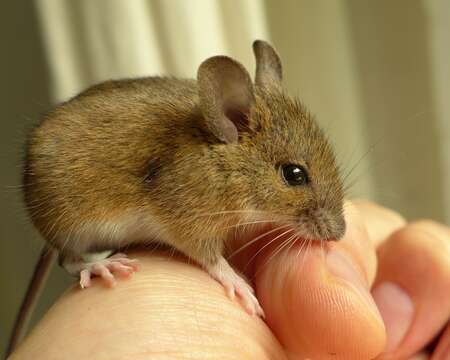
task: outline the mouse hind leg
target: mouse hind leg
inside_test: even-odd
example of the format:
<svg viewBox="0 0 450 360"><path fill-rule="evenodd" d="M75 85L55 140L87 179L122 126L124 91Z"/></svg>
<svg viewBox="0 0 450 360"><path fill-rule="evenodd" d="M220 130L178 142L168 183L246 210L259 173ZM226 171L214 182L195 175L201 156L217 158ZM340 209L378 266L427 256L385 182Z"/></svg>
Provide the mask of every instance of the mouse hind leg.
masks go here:
<svg viewBox="0 0 450 360"><path fill-rule="evenodd" d="M99 277L106 286L113 287L116 285L116 277L126 278L139 269L138 260L128 258L126 254L118 253L108 256L112 252L102 252L104 253L90 254L85 256L67 255L69 254L60 255L60 264L71 274L75 276L79 276L81 288L85 288L90 287L92 283L91 280L94 277Z"/></svg>
<svg viewBox="0 0 450 360"><path fill-rule="evenodd" d="M225 258L222 256L213 264L204 265L205 270L209 273L209 275L217 281L223 286L228 297L233 300L237 297L245 310L251 315L257 315L264 318L264 312L259 303L255 295L255 293L251 285L239 274L231 267Z"/></svg>
<svg viewBox="0 0 450 360"><path fill-rule="evenodd" d="M194 240L198 243L196 247L188 246L181 246L184 244L178 244L177 248L186 255L197 262L212 278L222 285L227 296L232 300L238 300L247 313L264 317L264 313L256 297L252 286L246 281L244 277L233 269L223 255L223 241L208 239L202 239L198 237Z"/></svg>

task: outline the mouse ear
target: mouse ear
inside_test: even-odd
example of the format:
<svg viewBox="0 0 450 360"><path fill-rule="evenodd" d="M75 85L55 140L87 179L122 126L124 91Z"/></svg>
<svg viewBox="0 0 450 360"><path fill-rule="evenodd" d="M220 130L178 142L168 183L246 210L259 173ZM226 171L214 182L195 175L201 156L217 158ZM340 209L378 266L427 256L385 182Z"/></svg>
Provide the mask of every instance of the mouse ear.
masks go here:
<svg viewBox="0 0 450 360"><path fill-rule="evenodd" d="M234 143L238 141L238 133L248 128L248 120L251 107L255 101L252 81L247 71L240 63L226 56L215 56L204 61L198 69L197 78L199 90L200 107L210 130L218 139L226 143Z"/></svg>
<svg viewBox="0 0 450 360"><path fill-rule="evenodd" d="M253 50L256 61L256 68L255 83L257 86L269 88L274 87L281 91L282 85L282 66L280 58L274 48L267 42L260 40L256 40L253 44Z"/></svg>

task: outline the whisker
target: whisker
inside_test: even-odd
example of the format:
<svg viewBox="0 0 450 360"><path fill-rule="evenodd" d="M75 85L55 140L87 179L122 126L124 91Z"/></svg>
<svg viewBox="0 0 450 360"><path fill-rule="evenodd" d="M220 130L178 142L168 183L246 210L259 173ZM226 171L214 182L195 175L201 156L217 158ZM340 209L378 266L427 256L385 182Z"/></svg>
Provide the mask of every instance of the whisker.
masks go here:
<svg viewBox="0 0 450 360"><path fill-rule="evenodd" d="M344 187L343 190L346 195L348 195L350 190L361 180L366 173L370 173L372 171L376 169L376 167L383 163L384 159L377 159L379 160L374 160L369 163L365 168L362 168L360 172L355 174L355 175L352 180L351 178L347 179L347 182Z"/></svg>
<svg viewBox="0 0 450 360"><path fill-rule="evenodd" d="M238 227L250 225L256 224L267 223L273 223L278 221L280 220L272 219L274 220L267 219L269 220L260 220L249 222L244 223L240 223L232 225L219 229L220 230L224 230Z"/></svg>
<svg viewBox="0 0 450 360"><path fill-rule="evenodd" d="M296 234L291 241L291 244L286 251L286 256L288 256L289 252L295 244L300 238L298 235L298 234Z"/></svg>
<svg viewBox="0 0 450 360"><path fill-rule="evenodd" d="M378 146L381 141L383 140L381 136L380 138L371 145L362 155L357 161L350 169L342 178L342 182L345 183L353 172L368 155L374 150L376 146Z"/></svg>
<svg viewBox="0 0 450 360"><path fill-rule="evenodd" d="M302 242L298 251L296 255L297 259L298 258L303 249L306 245L309 240L306 240Z"/></svg>
<svg viewBox="0 0 450 360"><path fill-rule="evenodd" d="M259 273L261 271L267 266L268 266L270 262L274 260L279 253L288 246L289 247L288 251L290 249L298 238L298 234L294 233L290 238L278 245L274 252L271 255L264 263L256 272L254 275L255 278Z"/></svg>
<svg viewBox="0 0 450 360"><path fill-rule="evenodd" d="M294 233L291 237L284 242L284 244L289 243L287 244L292 244L292 242L294 242L299 238L298 234ZM276 257L276 256L280 251L281 253L282 247L281 249L274 251L271 257Z"/></svg>
<svg viewBox="0 0 450 360"><path fill-rule="evenodd" d="M320 240L320 244L321 252L322 260L325 260L325 252L324 241Z"/></svg>
<svg viewBox="0 0 450 360"><path fill-rule="evenodd" d="M296 217L283 214L277 214L275 213L262 210L223 210L225 211L221 211L209 213L203 213L195 215L194 214L194 219L202 217L208 217L224 215L243 214L258 214L269 215L272 217L274 216L279 217L285 219L296 219L294 218Z"/></svg>
<svg viewBox="0 0 450 360"><path fill-rule="evenodd" d="M273 259L275 259L278 254L289 245L289 248L293 247L292 246L299 237L298 234L293 234L289 239L282 243L282 245L277 248L271 255L264 266L268 265Z"/></svg>
<svg viewBox="0 0 450 360"><path fill-rule="evenodd" d="M249 246L253 244L257 241L266 236L272 233L280 230L291 225L287 224L285 224L270 230L258 236L245 244L238 249L233 252L228 258L229 259L230 259L238 253Z"/></svg>
<svg viewBox="0 0 450 360"><path fill-rule="evenodd" d="M313 240L309 239L308 239L306 243L306 249L299 267L298 272L302 272L301 271L306 261L307 256L311 247L312 243ZM303 246L302 246L297 254L297 256L299 256L301 251L303 248Z"/></svg>
<svg viewBox="0 0 450 360"><path fill-rule="evenodd" d="M212 216L229 214L248 213L267 213L266 211L258 210L223 210L225 211L221 211L209 213L203 213L195 215L196 219L198 217L200 217Z"/></svg>
<svg viewBox="0 0 450 360"><path fill-rule="evenodd" d="M296 231L292 228L290 228L277 236L259 249L250 259L247 263L245 267L244 268L244 272L247 268L257 256L259 254L266 248L271 244L281 237L287 234L292 231Z"/></svg>

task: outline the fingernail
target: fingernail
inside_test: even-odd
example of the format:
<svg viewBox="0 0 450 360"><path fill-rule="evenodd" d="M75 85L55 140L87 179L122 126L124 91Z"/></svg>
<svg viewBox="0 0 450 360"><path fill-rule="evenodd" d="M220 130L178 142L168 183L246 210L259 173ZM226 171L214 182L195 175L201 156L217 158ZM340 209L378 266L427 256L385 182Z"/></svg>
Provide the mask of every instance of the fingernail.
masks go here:
<svg viewBox="0 0 450 360"><path fill-rule="evenodd" d="M445 349L436 357L436 359L440 359L444 360L446 359L450 359L450 342Z"/></svg>
<svg viewBox="0 0 450 360"><path fill-rule="evenodd" d="M450 359L450 339L448 339L448 343L446 345L440 346L442 344L439 344L438 349L434 351L433 356L433 360L446 360ZM444 340L444 337L441 337L442 340Z"/></svg>
<svg viewBox="0 0 450 360"><path fill-rule="evenodd" d="M372 295L377 305L383 319L386 328L387 338L385 352L390 352L396 349L403 339L411 324L414 313L414 305L410 297L404 290L394 283L390 282L380 283L372 292Z"/></svg>
<svg viewBox="0 0 450 360"><path fill-rule="evenodd" d="M377 307L369 291L368 285L366 281L358 270L356 266L350 258L341 252L333 249L327 253L327 263L328 269L331 273L337 277L345 280L352 284L357 289L359 294L363 296L364 299L369 306L369 308L373 310L377 313ZM375 314L378 318L379 318L379 314Z"/></svg>

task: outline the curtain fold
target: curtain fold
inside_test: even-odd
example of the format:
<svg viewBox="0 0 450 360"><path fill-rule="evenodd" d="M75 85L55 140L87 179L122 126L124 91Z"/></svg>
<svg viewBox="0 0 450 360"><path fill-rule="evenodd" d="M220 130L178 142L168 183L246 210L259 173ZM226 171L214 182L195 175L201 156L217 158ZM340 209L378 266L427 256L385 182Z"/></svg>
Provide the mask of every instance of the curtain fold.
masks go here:
<svg viewBox="0 0 450 360"><path fill-rule="evenodd" d="M194 78L200 61L212 55L227 54L242 62L252 74L255 68L251 46L253 39L262 38L273 42L284 62L285 85L290 92L298 95L316 116L335 144L344 175L351 171L346 182L350 187L349 196L366 197L395 208L408 217L431 217L441 221L450 222L450 144L449 105L450 81L450 50L446 45L450 27L450 7L447 1L379 1L375 2L311 0L294 1L258 0L245 1L207 0L157 0L151 1L95 0L62 1L58 0L38 0L37 7L51 73L51 82L55 101L64 100L92 84L106 79L164 74Z"/></svg>

